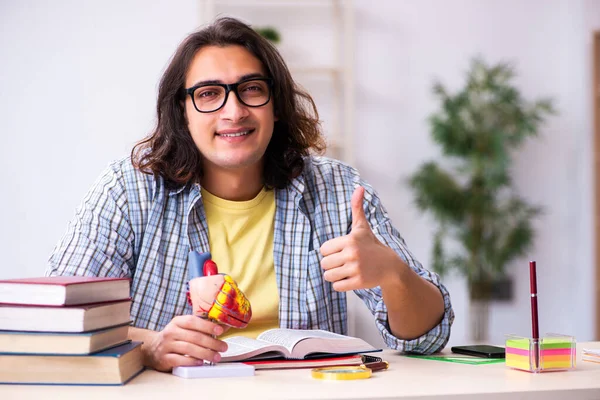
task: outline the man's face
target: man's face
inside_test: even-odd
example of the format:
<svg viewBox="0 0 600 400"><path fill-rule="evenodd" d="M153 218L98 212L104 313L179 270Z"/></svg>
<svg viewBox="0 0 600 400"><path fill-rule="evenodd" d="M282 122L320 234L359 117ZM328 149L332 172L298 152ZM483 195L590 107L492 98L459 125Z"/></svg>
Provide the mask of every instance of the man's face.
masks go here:
<svg viewBox="0 0 600 400"><path fill-rule="evenodd" d="M196 110L190 96L186 96L184 108L187 122L192 138L204 159L203 164L204 168L209 170L214 168L233 169L252 167L262 168L262 159L273 133L275 119L272 99L265 105L258 107L250 107L241 103L232 90L224 106L219 110L207 113L201 113ZM192 60L186 76L185 87L189 88L203 82L209 81L226 84L238 83L249 76L259 76L266 77L265 71L260 61L243 47L234 45L224 47L210 46L200 49Z"/></svg>

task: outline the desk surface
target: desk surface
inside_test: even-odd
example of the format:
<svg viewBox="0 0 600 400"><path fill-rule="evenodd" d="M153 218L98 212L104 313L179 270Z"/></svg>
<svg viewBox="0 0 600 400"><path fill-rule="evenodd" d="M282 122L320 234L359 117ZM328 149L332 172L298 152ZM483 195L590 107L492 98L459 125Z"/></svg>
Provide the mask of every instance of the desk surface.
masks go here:
<svg viewBox="0 0 600 400"><path fill-rule="evenodd" d="M509 399L554 399L575 398L579 400L600 399L600 364L581 361L581 348L600 348L600 342L578 343L577 367L574 371L534 374L508 369L503 363L482 365L469 365L405 357L395 352L387 350L382 355L390 364L390 370L374 373L371 379L351 381L322 381L311 378L309 369L296 370L257 371L255 377L204 379L184 379L165 373L146 371L124 386L112 387L84 386L22 386L0 385L0 399L57 399L64 400L105 399L114 400L153 399L158 398L167 400L224 399L230 400L261 399L437 399L480 399L484 394L486 400Z"/></svg>

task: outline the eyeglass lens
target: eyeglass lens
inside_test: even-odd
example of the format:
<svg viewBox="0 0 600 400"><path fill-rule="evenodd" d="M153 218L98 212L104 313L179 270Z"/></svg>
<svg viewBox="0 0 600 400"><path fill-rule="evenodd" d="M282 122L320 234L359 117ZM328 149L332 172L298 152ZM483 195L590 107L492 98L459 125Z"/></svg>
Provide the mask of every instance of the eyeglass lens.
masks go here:
<svg viewBox="0 0 600 400"><path fill-rule="evenodd" d="M269 100L270 96L268 82L261 80L250 80L240 83L237 87L238 98L244 104L251 107L257 107L266 104ZM199 111L208 112L216 110L222 107L225 104L226 90L223 86L202 86L196 89L193 96L194 102Z"/></svg>

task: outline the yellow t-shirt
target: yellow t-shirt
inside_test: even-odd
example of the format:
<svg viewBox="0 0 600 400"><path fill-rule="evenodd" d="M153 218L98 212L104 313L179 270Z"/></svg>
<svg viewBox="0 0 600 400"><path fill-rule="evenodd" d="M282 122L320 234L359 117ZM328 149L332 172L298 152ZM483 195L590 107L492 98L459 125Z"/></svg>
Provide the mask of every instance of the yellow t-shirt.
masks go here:
<svg viewBox="0 0 600 400"><path fill-rule="evenodd" d="M279 307L279 298L274 267L273 250L275 206L274 191L263 188L254 199L247 201L232 201L221 199L203 189L201 191L208 225L209 241L212 259L217 264L219 272L228 274L235 280L250 302L252 310L252 318L248 326L243 329L230 328L221 338L238 335L254 338L264 330L279 327L278 311Z"/></svg>

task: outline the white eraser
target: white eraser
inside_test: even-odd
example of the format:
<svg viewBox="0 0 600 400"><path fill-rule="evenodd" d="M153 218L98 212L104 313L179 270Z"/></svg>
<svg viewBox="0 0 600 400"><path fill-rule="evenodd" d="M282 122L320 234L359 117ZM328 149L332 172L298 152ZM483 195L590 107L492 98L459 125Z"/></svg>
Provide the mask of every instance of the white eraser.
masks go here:
<svg viewBox="0 0 600 400"><path fill-rule="evenodd" d="M189 379L192 378L209 378L254 376L255 370L254 366L241 363L233 363L231 364L203 365L199 366L182 366L173 368L172 374L180 377Z"/></svg>

